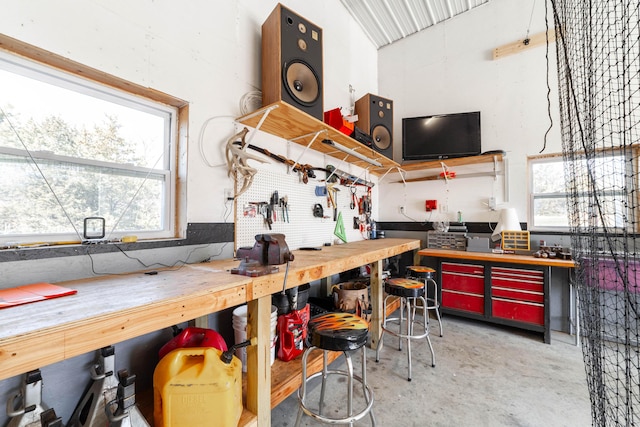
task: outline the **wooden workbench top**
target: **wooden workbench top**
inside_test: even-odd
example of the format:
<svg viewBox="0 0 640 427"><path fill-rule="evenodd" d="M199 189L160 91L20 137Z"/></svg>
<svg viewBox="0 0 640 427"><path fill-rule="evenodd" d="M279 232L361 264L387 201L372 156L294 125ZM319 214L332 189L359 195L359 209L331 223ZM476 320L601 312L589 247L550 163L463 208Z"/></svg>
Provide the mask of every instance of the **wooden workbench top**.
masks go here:
<svg viewBox="0 0 640 427"><path fill-rule="evenodd" d="M552 258L537 258L532 255L506 254L450 250L440 249L421 249L418 253L419 256L427 256L429 257L468 260L509 263L516 264L520 264L544 266L554 267L571 268L575 267L575 262L572 260L564 260Z"/></svg>
<svg viewBox="0 0 640 427"><path fill-rule="evenodd" d="M160 329L241 304L282 290L285 272L284 264L278 273L252 278L229 273L230 269L239 265L239 260L218 260L205 263L185 265L179 268L154 270L157 274L142 272L63 282L56 284L79 291L73 295L0 310L2 325L0 329L0 380L13 376ZM362 241L322 248L320 251L293 251L295 259L290 265L287 280L287 288L316 280L408 251L419 249L421 241L412 239L380 239Z"/></svg>

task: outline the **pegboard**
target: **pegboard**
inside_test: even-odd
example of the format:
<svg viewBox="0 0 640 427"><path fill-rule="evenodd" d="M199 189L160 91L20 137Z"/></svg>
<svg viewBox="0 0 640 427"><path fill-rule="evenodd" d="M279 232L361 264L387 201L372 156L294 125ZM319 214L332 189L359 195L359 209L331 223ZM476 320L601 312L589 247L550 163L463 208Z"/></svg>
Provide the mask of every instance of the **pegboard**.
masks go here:
<svg viewBox="0 0 640 427"><path fill-rule="evenodd" d="M316 186L324 187L325 172L316 171L316 179L309 178L307 185L301 181L298 173L265 169L260 169L254 177L252 184L247 191L236 198L236 216L235 220L236 248L240 247L253 246L256 234L269 233L281 233L285 235L287 244L292 250L302 247L321 246L327 243L335 244L342 241L333 234L337 223L333 219L333 208L328 208L327 196L316 196ZM368 236L353 228L354 216L364 220L365 216L359 215L357 203L354 209L350 209L351 197L351 188L339 184L334 187L339 189L337 198L338 212L342 213L347 242L362 240ZM264 202L268 203L274 191L278 191L278 197L287 196L289 222L283 221L281 208L276 208L276 219L270 229L254 203ZM323 206L325 218L313 217L313 206L318 202ZM367 186L354 186L358 200L367 193ZM256 207L256 216L245 215L245 207Z"/></svg>

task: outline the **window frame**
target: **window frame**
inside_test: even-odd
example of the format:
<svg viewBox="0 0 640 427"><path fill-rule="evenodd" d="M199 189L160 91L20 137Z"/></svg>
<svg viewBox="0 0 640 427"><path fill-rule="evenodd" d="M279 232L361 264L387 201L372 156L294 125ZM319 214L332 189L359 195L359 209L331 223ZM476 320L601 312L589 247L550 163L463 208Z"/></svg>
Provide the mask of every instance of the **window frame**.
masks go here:
<svg viewBox="0 0 640 427"><path fill-rule="evenodd" d="M569 191L549 193L534 193L533 172L533 167L535 164L548 163L566 163L562 153L554 153L545 155L528 157L528 177L529 193L528 220L529 227L531 231L544 232L569 232L574 228L570 223L567 227L561 226L544 226L536 225L534 221L534 208L536 200L545 199L561 198L568 199ZM623 179L625 180L636 179L636 182L626 184L632 188L637 188L637 173L633 173L629 168L638 170L639 161L638 156L640 147L633 145L630 152L632 162L629 162L629 157L622 148L608 149L607 154L614 156L624 156L625 169ZM562 178L566 185L564 172L567 166L563 164L563 171ZM623 194L627 197L633 197L620 191L614 194L619 195ZM634 233L639 230L634 229L625 230ZM603 226L598 226L597 230L603 230ZM630 206L636 206L636 203L629 203ZM579 158L586 159L583 155Z"/></svg>
<svg viewBox="0 0 640 427"><path fill-rule="evenodd" d="M163 205L165 225L161 231L136 232L139 238L164 239L184 238L186 226L184 215L186 211L186 158L189 106L186 101L151 88L145 87L79 63L40 48L0 34L0 52L15 58L17 63L24 61L31 63L36 69L44 67L45 73L57 76L70 77L74 80L73 86L79 85L91 92L95 91L105 95L109 98L123 100L120 104L134 103L138 106L147 107L161 111L171 111L172 118L168 124L169 141L165 141L165 164L169 174L163 197ZM45 157L51 160L70 161L85 165L115 167L120 170L128 169L132 173L148 173L150 169L142 167L126 166L96 161L81 161L77 158L54 155L50 153L37 152L38 157ZM43 233L18 236L21 242L46 241L59 239L60 235L47 235ZM114 232L110 238L116 238L123 234ZM26 151L17 149L14 154L24 151L19 155L24 155ZM1 240L17 240L15 236Z"/></svg>

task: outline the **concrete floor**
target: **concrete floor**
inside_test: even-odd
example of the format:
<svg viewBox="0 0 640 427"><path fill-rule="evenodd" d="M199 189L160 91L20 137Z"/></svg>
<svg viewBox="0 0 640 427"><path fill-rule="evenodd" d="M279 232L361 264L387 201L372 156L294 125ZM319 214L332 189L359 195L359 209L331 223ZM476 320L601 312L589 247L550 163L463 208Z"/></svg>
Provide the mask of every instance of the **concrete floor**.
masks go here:
<svg viewBox="0 0 640 427"><path fill-rule="evenodd" d="M395 337L386 338L379 363L375 363L375 351L367 349L367 379L374 392L374 413L378 426L457 426L510 426L591 426L590 405L581 350L573 344L574 337L560 333L552 333L552 345L543 344L542 335L505 327L497 326L446 315L444 321L444 337L438 337L437 322L431 321L431 339L436 355L436 368L431 368L431 357L426 342L412 340L413 379L407 382L406 344L402 353L397 350L397 341ZM297 410L297 398L295 393L272 411L272 427L294 426ZM326 413L344 410L345 380L341 377L334 377L326 395ZM356 409L362 407L364 401L360 389L355 389ZM320 425L305 415L302 426ZM368 416L355 425L360 426L372 425ZM360 371L360 357L354 355L356 372ZM314 387L311 396L318 395L320 387ZM332 366L345 365L340 358Z"/></svg>

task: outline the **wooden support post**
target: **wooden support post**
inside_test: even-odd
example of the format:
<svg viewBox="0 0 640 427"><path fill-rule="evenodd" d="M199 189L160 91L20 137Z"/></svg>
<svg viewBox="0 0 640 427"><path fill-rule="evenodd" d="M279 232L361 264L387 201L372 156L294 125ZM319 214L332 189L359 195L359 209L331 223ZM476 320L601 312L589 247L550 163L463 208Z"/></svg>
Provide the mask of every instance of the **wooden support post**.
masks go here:
<svg viewBox="0 0 640 427"><path fill-rule="evenodd" d="M382 268L383 260L373 262L371 265L370 282L372 313L370 326L371 348L376 348L379 339L381 335L381 324L383 317L383 305L384 287L382 277Z"/></svg>
<svg viewBox="0 0 640 427"><path fill-rule="evenodd" d="M493 60L500 59L506 56L522 52L522 51L545 44L547 41L547 37L543 31L528 38L519 40L496 48L493 52ZM554 28L548 30L548 39L550 43L555 42L556 37Z"/></svg>
<svg viewBox="0 0 640 427"><path fill-rule="evenodd" d="M321 295L327 296L331 296L332 292L332 276L328 276L321 279Z"/></svg>
<svg viewBox="0 0 640 427"><path fill-rule="evenodd" d="M270 329L271 319L271 294L248 302L248 312L247 335L251 339L257 338L257 344L247 347L247 387L246 408L257 415L258 426L270 426L271 394L271 368L270 357L271 333Z"/></svg>
<svg viewBox="0 0 640 427"><path fill-rule="evenodd" d="M209 328L208 316L202 316L195 318L193 321L193 326L200 328Z"/></svg>

